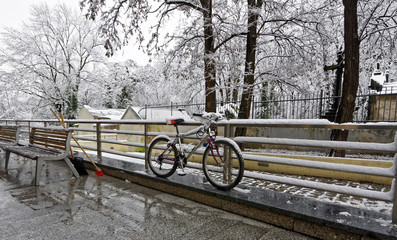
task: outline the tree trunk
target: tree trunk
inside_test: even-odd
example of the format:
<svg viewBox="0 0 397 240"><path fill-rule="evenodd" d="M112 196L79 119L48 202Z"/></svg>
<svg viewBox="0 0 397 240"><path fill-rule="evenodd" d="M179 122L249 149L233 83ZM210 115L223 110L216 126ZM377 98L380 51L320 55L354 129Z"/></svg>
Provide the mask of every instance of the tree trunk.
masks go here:
<svg viewBox="0 0 397 240"><path fill-rule="evenodd" d="M357 4L358 0L343 0L344 7L345 49L345 67L341 101L338 108L336 119L336 123L344 123L353 121L353 116L357 91L359 82L359 42L358 35L357 12ZM331 140L342 141L346 141L348 136L348 131L334 130L331 136ZM345 156L344 151L336 151L334 156ZM332 150L331 154L333 154Z"/></svg>
<svg viewBox="0 0 397 240"><path fill-rule="evenodd" d="M201 4L203 8L208 10L203 12L204 25L204 67L205 89L206 102L205 109L206 112L216 112L216 92L215 88L216 82L216 73L215 62L213 56L215 52L214 41L214 36L212 22L212 0L200 0Z"/></svg>
<svg viewBox="0 0 397 240"><path fill-rule="evenodd" d="M244 77L244 83L242 96L238 115L238 119L248 119L250 115L252 99L253 87L255 80L256 55L257 33L257 25L258 15L255 9L262 6L262 0L248 0L248 20L247 24L248 26L248 30L246 46L246 55ZM235 135L238 136L242 136L246 135L246 128L237 128Z"/></svg>

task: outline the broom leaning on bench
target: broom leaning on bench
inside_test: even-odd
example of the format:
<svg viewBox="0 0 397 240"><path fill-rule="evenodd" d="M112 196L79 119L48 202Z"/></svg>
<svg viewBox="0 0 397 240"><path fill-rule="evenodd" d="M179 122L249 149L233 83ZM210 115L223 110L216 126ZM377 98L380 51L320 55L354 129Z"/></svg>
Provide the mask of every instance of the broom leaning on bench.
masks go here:
<svg viewBox="0 0 397 240"><path fill-rule="evenodd" d="M90 161L93 165L95 168L95 172L97 176L103 176L103 172L93 161L85 151L83 147L79 144L77 140L72 136L72 138L79 147ZM51 107L50 109L54 115L65 129L66 127L66 126L63 120L63 116L61 111L59 111L61 117L60 119ZM84 165L82 163L80 164L78 163L79 169L81 168L81 171L85 171L86 172ZM72 157L73 159L73 154L71 150Z"/></svg>

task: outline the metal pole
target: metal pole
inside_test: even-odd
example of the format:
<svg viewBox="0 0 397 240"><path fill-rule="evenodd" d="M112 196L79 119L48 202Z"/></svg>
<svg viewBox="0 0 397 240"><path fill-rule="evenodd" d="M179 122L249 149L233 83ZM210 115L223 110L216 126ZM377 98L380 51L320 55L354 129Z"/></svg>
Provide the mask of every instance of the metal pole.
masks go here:
<svg viewBox="0 0 397 240"><path fill-rule="evenodd" d="M98 163L102 164L102 160L101 143L101 125L98 121L98 123L96 123L96 130L97 146L97 159Z"/></svg>
<svg viewBox="0 0 397 240"><path fill-rule="evenodd" d="M149 170L148 159L148 126L145 122L144 125L144 140L145 156L145 170L147 171Z"/></svg>
<svg viewBox="0 0 397 240"><path fill-rule="evenodd" d="M233 164L232 153L231 149L224 149L228 151L226 153L226 151L224 152L225 164L226 168L224 170L224 178L226 181L226 182L230 183L232 179L232 174ZM225 137L230 138L231 136L231 129L230 124L226 124L225 127L225 134L224 132Z"/></svg>

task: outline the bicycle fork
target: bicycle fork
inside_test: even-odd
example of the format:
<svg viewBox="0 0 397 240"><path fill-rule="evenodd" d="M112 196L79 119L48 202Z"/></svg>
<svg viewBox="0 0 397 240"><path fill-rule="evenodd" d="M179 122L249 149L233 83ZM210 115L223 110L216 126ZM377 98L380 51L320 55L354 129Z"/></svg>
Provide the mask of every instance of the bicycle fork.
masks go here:
<svg viewBox="0 0 397 240"><path fill-rule="evenodd" d="M179 147L177 159L176 160L178 161L181 171L178 171L178 175L182 176L186 175L186 173L184 169L184 165L185 161L187 164L187 160L185 156L185 153L182 147L181 140L179 136L179 131L177 125L175 125Z"/></svg>

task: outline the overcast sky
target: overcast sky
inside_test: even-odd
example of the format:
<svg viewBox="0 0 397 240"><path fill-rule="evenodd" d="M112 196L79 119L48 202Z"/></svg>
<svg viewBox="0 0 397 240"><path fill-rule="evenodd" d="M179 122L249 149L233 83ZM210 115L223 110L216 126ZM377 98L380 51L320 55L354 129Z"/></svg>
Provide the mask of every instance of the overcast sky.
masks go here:
<svg viewBox="0 0 397 240"><path fill-rule="evenodd" d="M30 12L30 8L32 4L38 4L46 2L50 7L58 3L64 3L69 6L78 10L79 10L79 4L80 0L2 0L0 4L0 28L11 27L18 28L23 22L27 22L29 18ZM145 65L148 61L148 57L144 54L137 50L136 47L130 46L126 47L120 51L116 52L116 59L120 60L131 59L135 60L139 65Z"/></svg>
<svg viewBox="0 0 397 240"><path fill-rule="evenodd" d="M1 27L16 27L20 25L23 21L27 21L29 17L30 11L30 6L33 4L38 4L46 2L50 6L54 5L59 2L67 4L67 5L76 9L79 9L79 0L2 0L0 6L0 23Z"/></svg>

